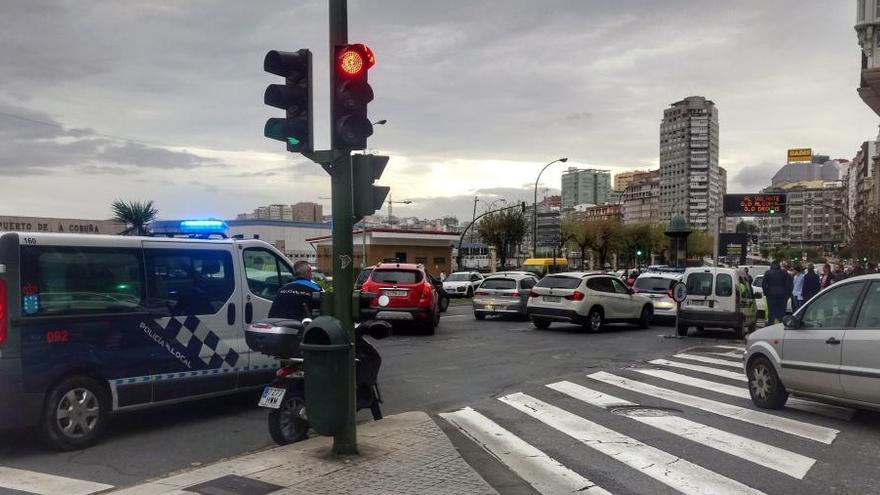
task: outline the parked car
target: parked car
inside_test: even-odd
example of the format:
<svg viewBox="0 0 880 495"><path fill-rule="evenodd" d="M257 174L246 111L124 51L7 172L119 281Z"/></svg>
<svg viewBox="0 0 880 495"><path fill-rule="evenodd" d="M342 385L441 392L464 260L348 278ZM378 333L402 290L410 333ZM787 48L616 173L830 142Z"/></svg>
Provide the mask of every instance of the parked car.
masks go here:
<svg viewBox="0 0 880 495"><path fill-rule="evenodd" d="M472 297L476 289L484 279L483 275L478 272L454 272L448 276L443 282L443 288L450 296L457 297Z"/></svg>
<svg viewBox="0 0 880 495"><path fill-rule="evenodd" d="M880 275L872 274L844 280L824 290L803 305L794 315L786 316L782 323L765 327L748 336L744 361L751 397L755 405L762 408L780 408L784 406L790 394L810 397L825 401L839 402L880 411Z"/></svg>
<svg viewBox="0 0 880 495"><path fill-rule="evenodd" d="M699 332L705 327L733 329L735 338L742 338L746 330L753 332L756 327L756 308L752 288L743 271L735 268L698 267L687 269L683 277L687 290L687 296L682 303L678 313L678 325L677 332L679 336L686 336L690 327L696 326Z"/></svg>
<svg viewBox="0 0 880 495"><path fill-rule="evenodd" d="M474 294L473 303L474 318L481 320L490 315L515 315L526 316L526 309L530 291L538 282L537 276L527 273L506 272L487 277Z"/></svg>
<svg viewBox="0 0 880 495"><path fill-rule="evenodd" d="M654 308L654 317L676 318L677 305L672 297L672 289L682 278L682 274L671 272L645 272L638 277L633 286L634 292L646 296L652 301Z"/></svg>
<svg viewBox="0 0 880 495"><path fill-rule="evenodd" d="M443 284L435 277L429 273L426 273L435 289L438 293L439 301L439 306L440 312L446 312L448 308L450 300L450 296L443 288ZM354 286L355 290L361 290L364 283L368 280L370 275L375 267L373 266L362 269L359 273Z"/></svg>
<svg viewBox="0 0 880 495"><path fill-rule="evenodd" d="M545 276L531 291L527 306L527 314L537 328L546 329L555 321L581 324L590 332L597 332L607 323L623 322L632 323L644 329L649 325L653 315L653 304L647 297L636 294L619 279L611 275L597 272L567 272Z"/></svg>
<svg viewBox="0 0 880 495"><path fill-rule="evenodd" d="M440 297L422 265L402 263L381 263L374 266L366 281L362 285L362 291L375 293L389 297L388 305L381 306L378 298L371 300L369 309L362 311L369 317L394 323L407 322L414 322L422 326L427 333L434 334L440 320Z"/></svg>
<svg viewBox="0 0 880 495"><path fill-rule="evenodd" d="M537 276L540 279L548 274L561 272L567 269L568 265L567 259L562 257L558 258L531 258L524 260L521 270L530 272Z"/></svg>

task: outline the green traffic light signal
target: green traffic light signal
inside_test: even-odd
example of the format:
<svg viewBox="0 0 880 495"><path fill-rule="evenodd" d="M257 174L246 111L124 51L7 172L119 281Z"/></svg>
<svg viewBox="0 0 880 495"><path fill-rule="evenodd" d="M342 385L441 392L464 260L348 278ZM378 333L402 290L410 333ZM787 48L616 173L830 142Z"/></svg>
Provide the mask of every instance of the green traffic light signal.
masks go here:
<svg viewBox="0 0 880 495"><path fill-rule="evenodd" d="M637 250L636 252L636 256L640 256L639 257L643 255L643 251L641 250Z"/></svg>
<svg viewBox="0 0 880 495"><path fill-rule="evenodd" d="M772 215L774 215L776 213L776 209L774 208L770 208L769 210L769 214Z"/></svg>

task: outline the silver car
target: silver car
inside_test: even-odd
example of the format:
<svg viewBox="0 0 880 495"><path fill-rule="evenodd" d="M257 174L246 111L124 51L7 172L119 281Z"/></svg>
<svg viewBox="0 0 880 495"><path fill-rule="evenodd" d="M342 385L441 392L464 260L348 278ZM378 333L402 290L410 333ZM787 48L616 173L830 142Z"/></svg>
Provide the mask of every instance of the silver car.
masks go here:
<svg viewBox="0 0 880 495"><path fill-rule="evenodd" d="M487 315L513 315L526 316L526 308L531 289L537 284L538 280L534 275L526 272L507 272L486 277L474 294L473 307L475 318L482 321Z"/></svg>
<svg viewBox="0 0 880 495"><path fill-rule="evenodd" d="M677 309L677 305L672 298L672 289L682 278L682 274L674 272L661 272L646 272L640 275L636 280L633 286L634 292L647 296L653 303L655 317L675 318Z"/></svg>
<svg viewBox="0 0 880 495"><path fill-rule="evenodd" d="M845 403L872 409L880 409L880 275L872 274L844 280L824 290L809 301L794 314L784 318L784 323L766 327L748 335L744 364L753 403L762 408L782 408L790 394L813 397L820 400Z"/></svg>

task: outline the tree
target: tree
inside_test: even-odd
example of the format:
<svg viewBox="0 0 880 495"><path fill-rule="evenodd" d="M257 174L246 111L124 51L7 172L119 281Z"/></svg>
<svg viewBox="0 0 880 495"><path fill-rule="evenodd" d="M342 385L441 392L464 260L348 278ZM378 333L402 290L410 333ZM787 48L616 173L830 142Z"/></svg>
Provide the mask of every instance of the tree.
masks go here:
<svg viewBox="0 0 880 495"><path fill-rule="evenodd" d="M637 224L623 225L621 229L621 242L622 250L627 259L631 259L637 262L644 261L650 262L652 258L652 254L662 252L666 243L666 239L662 225L647 223L639 223ZM641 250L641 255L635 254Z"/></svg>
<svg viewBox="0 0 880 495"><path fill-rule="evenodd" d="M586 226L585 222L576 220L566 220L561 224L561 229L563 244L567 244L578 249L580 254L580 269L585 270L586 252L592 248L593 244L593 240L591 232Z"/></svg>
<svg viewBox="0 0 880 495"><path fill-rule="evenodd" d="M687 243L687 253L689 256L702 257L714 254L714 240L713 236L703 231L696 230L688 236Z"/></svg>
<svg viewBox="0 0 880 495"><path fill-rule="evenodd" d="M855 226L852 239L848 246L851 256L859 259L865 257L875 262L880 259L880 213L874 209L865 213L858 215Z"/></svg>
<svg viewBox="0 0 880 495"><path fill-rule="evenodd" d="M124 235L147 235L146 226L157 217L158 211L154 208L152 199L144 202L136 201L125 202L120 200L115 200L111 205L111 209L113 213L113 220L123 225L126 228L119 234Z"/></svg>
<svg viewBox="0 0 880 495"><path fill-rule="evenodd" d="M506 262L508 252L510 248L522 242L527 229L527 223L522 212L515 209L510 209L490 214L482 218L476 226L477 233L481 241L489 245L496 247L503 266Z"/></svg>

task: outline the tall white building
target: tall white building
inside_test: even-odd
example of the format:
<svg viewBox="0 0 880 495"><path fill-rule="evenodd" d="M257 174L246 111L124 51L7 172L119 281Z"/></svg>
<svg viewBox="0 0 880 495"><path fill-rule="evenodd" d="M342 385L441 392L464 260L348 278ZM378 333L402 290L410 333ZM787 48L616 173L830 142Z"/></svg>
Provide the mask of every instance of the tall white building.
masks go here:
<svg viewBox="0 0 880 495"><path fill-rule="evenodd" d="M856 0L857 8L855 28L862 53L861 62L861 75L858 93L870 108L880 115L880 0Z"/></svg>
<svg viewBox="0 0 880 495"><path fill-rule="evenodd" d="M674 103L665 110L660 128L660 220L667 224L675 214L682 212L692 228L707 231L713 231L722 206L722 198L726 185L726 176L718 166L719 144L718 110L712 101L700 96L692 96Z"/></svg>

